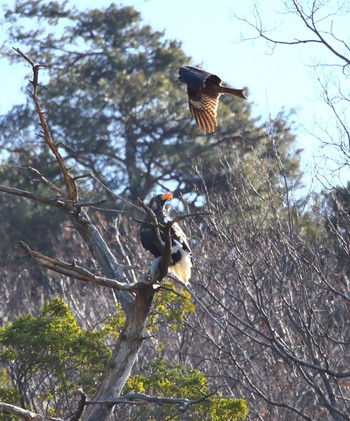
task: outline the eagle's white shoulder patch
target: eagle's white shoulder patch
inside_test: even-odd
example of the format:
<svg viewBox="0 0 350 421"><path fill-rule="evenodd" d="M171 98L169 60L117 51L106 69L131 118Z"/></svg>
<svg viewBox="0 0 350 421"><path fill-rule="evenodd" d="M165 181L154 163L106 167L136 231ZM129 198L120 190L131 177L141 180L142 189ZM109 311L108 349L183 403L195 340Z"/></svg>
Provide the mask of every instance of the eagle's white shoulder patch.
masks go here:
<svg viewBox="0 0 350 421"><path fill-rule="evenodd" d="M183 283L186 285L188 285L191 274L192 262L190 253L186 251L181 248L180 251L182 256L181 260L174 265L169 267L169 272L175 276Z"/></svg>

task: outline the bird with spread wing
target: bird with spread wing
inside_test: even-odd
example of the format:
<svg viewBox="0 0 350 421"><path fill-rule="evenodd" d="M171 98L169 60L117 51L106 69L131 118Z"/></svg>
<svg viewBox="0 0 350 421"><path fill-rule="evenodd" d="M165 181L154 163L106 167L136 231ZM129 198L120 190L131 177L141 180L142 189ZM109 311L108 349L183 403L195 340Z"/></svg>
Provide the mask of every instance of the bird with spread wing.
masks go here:
<svg viewBox="0 0 350 421"><path fill-rule="evenodd" d="M217 120L216 120L219 98L221 94L229 94L243 99L247 99L244 89L238 89L222 86L220 78L214 74L209 73L199 68L190 66L182 66L179 70L179 80L187 85L187 89L189 104L189 108L192 115L195 119L198 126L205 132L213 132L217 124Z"/></svg>
<svg viewBox="0 0 350 421"><path fill-rule="evenodd" d="M169 266L169 272L186 285L188 284L191 275L192 259L192 253L186 235L177 222L172 224L170 232L171 240L171 260ZM143 222L140 227L140 232L141 242L144 248L157 258L151 266L151 271L155 272L157 264L159 264L159 260L162 256L162 251L161 246L165 244L164 232L159 228L160 238L162 243L160 246L156 229L150 216L146 215ZM174 197L171 193L163 193L155 196L151 198L148 206L153 212L159 225L165 226L167 222L172 221L166 208L166 203Z"/></svg>

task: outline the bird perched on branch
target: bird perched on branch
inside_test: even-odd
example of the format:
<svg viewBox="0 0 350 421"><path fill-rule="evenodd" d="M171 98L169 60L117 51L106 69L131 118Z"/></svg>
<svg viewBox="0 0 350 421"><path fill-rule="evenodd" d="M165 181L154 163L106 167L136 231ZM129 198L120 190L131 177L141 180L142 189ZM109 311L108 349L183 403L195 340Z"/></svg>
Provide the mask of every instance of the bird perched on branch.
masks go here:
<svg viewBox="0 0 350 421"><path fill-rule="evenodd" d="M217 76L196 67L188 66L182 66L179 70L179 80L187 85L187 90L189 102L189 108L192 115L201 129L206 132L213 132L217 124L216 116L220 94L229 94L240 98L247 99L244 90L221 86L221 79Z"/></svg>
<svg viewBox="0 0 350 421"><path fill-rule="evenodd" d="M178 278L182 282L187 285L191 275L192 259L191 250L185 234L177 222L172 224L170 231L171 243L171 260L169 264L169 272ZM157 235L157 228L152 225L152 218L147 214L140 228L140 232L141 242L144 248L149 251L158 259L157 263L162 256L163 248L166 242L164 229L159 228L160 239ZM174 197L171 193L164 193L152 197L148 205L153 212L159 225L165 226L171 219L166 208L166 203Z"/></svg>

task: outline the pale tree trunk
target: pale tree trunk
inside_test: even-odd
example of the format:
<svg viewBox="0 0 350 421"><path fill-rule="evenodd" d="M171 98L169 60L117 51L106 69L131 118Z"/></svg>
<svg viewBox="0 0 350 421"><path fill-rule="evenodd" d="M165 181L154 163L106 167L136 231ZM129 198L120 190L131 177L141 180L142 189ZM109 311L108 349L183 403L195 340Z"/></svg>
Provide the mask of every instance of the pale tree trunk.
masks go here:
<svg viewBox="0 0 350 421"><path fill-rule="evenodd" d="M130 373L144 339L144 335L147 317L151 306L154 293L152 286L145 286L142 290L138 291L126 319L125 328L121 334L116 344L113 357L109 369L106 373L98 392L94 398L94 401L112 400L119 396ZM113 409L110 405L92 404L87 407L82 417L83 421L107 420Z"/></svg>
<svg viewBox="0 0 350 421"><path fill-rule="evenodd" d="M143 342L144 338L146 323L152 303L154 292L153 285L139 284L134 294L116 289L114 291L126 314L126 319L124 328L116 343L112 359L109 368L105 374L99 389L93 400L99 402L107 400L112 400L120 396L126 381L129 376ZM103 272L106 276L123 282L127 282L126 276L97 229L91 222L84 210L77 213L71 213L70 218L75 227L86 243L92 255ZM98 404L89 404L83 413L82 420L84 421L107 420L114 408L110 405Z"/></svg>

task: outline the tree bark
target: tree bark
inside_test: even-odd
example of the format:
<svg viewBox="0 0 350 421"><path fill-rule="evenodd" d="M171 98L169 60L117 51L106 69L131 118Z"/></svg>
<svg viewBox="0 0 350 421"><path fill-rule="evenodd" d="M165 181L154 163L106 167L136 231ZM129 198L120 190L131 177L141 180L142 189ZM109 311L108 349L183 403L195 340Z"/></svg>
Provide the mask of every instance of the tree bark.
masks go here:
<svg viewBox="0 0 350 421"><path fill-rule="evenodd" d="M81 210L76 213L71 213L68 215L73 225L79 233L87 245L89 250L105 276L109 278L115 279L121 282L129 282L122 268L118 263L111 251L103 239L96 227L93 225L85 211ZM133 300L132 295L128 292L118 290L114 289L115 296L121 304L124 311L127 313Z"/></svg>
<svg viewBox="0 0 350 421"><path fill-rule="evenodd" d="M145 285L144 288L138 291L127 315L124 329L116 343L113 357L108 370L105 375L101 385L93 401L111 401L119 396L130 373L142 344L144 339L144 335L147 319L151 306L154 294L154 290L152 285ZM86 409L82 417L82 421L94 421L98 420L102 421L107 420L113 410L114 406L103 404L90 404Z"/></svg>

